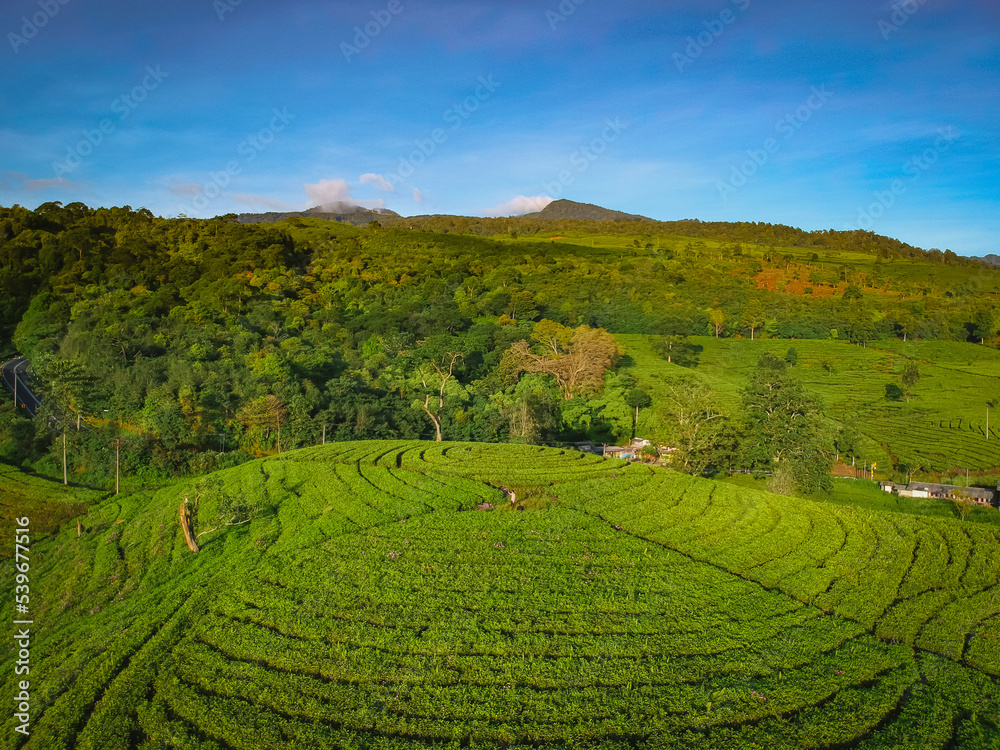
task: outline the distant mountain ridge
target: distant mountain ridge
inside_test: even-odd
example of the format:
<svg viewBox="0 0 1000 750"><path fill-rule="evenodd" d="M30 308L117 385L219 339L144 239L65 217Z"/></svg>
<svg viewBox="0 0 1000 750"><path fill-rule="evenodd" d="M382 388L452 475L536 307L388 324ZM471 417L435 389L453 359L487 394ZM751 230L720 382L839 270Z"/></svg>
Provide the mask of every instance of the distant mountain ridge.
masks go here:
<svg viewBox="0 0 1000 750"><path fill-rule="evenodd" d="M604 208L600 206L561 199L548 204L542 211L527 214L522 218L531 218L553 220L617 221L653 222L657 220L647 217Z"/></svg>
<svg viewBox="0 0 1000 750"><path fill-rule="evenodd" d="M299 212L273 212L240 214L237 221L241 224L264 223L274 223L290 218L316 218L363 226L382 217L397 219L403 218L400 214L385 208L371 209L343 202L322 205ZM524 218L555 221L562 220L633 222L655 222L656 220L643 216L609 209L596 205L563 199L554 201L540 211L513 218Z"/></svg>
<svg viewBox="0 0 1000 750"><path fill-rule="evenodd" d="M977 258L973 258L973 260L977 260L984 263L996 266L1000 266L1000 256L993 254L989 254L982 257Z"/></svg>
<svg viewBox="0 0 1000 750"><path fill-rule="evenodd" d="M359 226L364 226L381 217L400 218L399 213L383 208L370 209L344 202L336 202L316 207L300 212L271 212L256 214L239 214L238 219L239 224L274 223L290 218L315 218L329 220Z"/></svg>

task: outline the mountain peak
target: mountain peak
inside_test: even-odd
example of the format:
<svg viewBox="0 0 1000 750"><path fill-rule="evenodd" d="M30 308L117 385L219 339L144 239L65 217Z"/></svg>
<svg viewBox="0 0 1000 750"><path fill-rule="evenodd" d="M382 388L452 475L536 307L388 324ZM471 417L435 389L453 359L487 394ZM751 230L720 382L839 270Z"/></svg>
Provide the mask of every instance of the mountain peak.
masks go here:
<svg viewBox="0 0 1000 750"><path fill-rule="evenodd" d="M275 223L290 218L317 218L362 226L382 216L398 218L399 214L388 209L382 208L371 209L344 202L334 202L314 207L302 212L271 212L260 214L240 214L237 221L241 224L264 223Z"/></svg>
<svg viewBox="0 0 1000 750"><path fill-rule="evenodd" d="M542 219L561 220L619 221L656 221L647 217L604 208L600 206L561 199L552 202L541 211L525 215L526 217Z"/></svg>

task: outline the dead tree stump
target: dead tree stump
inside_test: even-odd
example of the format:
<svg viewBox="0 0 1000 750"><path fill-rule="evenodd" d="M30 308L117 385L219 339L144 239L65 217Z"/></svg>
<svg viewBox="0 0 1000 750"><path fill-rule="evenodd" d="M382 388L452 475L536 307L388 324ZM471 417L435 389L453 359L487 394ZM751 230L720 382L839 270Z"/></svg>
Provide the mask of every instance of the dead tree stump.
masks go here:
<svg viewBox="0 0 1000 750"><path fill-rule="evenodd" d="M188 547L193 552L198 553L199 549L193 532L191 520L187 505L188 500L185 496L183 503L180 506L179 514L181 527Z"/></svg>

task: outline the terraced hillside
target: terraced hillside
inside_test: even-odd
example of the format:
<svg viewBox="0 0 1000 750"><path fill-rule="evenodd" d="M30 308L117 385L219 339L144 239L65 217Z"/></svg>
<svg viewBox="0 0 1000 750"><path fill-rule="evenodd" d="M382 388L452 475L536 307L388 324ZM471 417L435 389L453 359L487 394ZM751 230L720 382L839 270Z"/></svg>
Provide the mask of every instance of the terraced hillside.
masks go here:
<svg viewBox="0 0 1000 750"><path fill-rule="evenodd" d="M373 442L338 444L254 462L203 480L92 505L79 540L74 525L34 548L37 637L32 653L32 731L29 739L14 733L12 719L3 716L3 736L26 748L416 748L420 747L799 748L1000 748L999 538L993 527L796 500L561 450L499 445ZM176 518L186 496L202 551L189 552ZM12 659L2 662L3 700L12 703ZM516 492L523 511L513 509L501 487Z"/></svg>
<svg viewBox="0 0 1000 750"><path fill-rule="evenodd" d="M15 521L25 507L31 508L34 533L46 536L58 530L61 524L85 511L88 503L98 499L100 493L68 487L34 475L23 473L14 467L0 463L0 533L5 540L12 540L16 526ZM0 544L0 558L14 557L14 544Z"/></svg>
<svg viewBox="0 0 1000 750"><path fill-rule="evenodd" d="M835 423L855 426L865 437L864 458L877 461L884 469L898 464L916 470L940 473L964 469L983 471L1000 467L1000 364L1000 352L977 344L939 341L879 341L866 348L839 341L773 339L758 341L693 337L689 340L701 349L697 366L689 369L669 364L651 350L651 336L617 335L634 362L630 370L641 386L658 399L666 381L685 374L698 376L715 391L724 407L735 414L741 394L760 356L768 351L783 359L789 349L796 349L798 363L789 371L821 400L825 415ZM915 362L921 374L908 401L886 401L885 386L898 382L905 365ZM987 412L990 405L994 411L987 431ZM648 420L641 428L656 428ZM651 412L640 419L651 419Z"/></svg>

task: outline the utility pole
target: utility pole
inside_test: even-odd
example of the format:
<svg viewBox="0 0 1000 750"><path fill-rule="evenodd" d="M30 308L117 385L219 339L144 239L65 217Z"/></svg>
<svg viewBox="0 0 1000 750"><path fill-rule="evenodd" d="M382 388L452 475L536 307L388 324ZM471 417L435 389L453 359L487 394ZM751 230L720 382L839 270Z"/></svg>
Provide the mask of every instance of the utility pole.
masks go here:
<svg viewBox="0 0 1000 750"><path fill-rule="evenodd" d="M67 464L66 432L65 425L63 427L62 441L63 445L63 473L64 485L68 485Z"/></svg>
<svg viewBox="0 0 1000 750"><path fill-rule="evenodd" d="M322 426L322 445L325 445L326 439L326 431L327 425L325 422Z"/></svg>
<svg viewBox="0 0 1000 750"><path fill-rule="evenodd" d="M119 437L116 441L116 471L115 490L115 494L118 495L119 493L119 484L120 452L120 443L121 441Z"/></svg>

